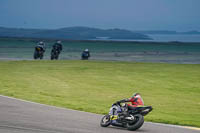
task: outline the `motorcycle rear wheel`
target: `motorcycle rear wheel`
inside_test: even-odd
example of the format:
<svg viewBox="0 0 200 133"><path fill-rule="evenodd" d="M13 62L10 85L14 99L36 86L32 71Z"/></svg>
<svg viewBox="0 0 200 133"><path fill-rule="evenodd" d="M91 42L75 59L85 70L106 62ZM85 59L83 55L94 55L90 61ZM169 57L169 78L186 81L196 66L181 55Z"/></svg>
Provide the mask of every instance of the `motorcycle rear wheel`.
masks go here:
<svg viewBox="0 0 200 133"><path fill-rule="evenodd" d="M134 131L138 129L142 126L144 122L144 117L140 114L136 114L138 115L134 115L135 119L134 122L130 122L126 124L128 125L126 125L128 130Z"/></svg>
<svg viewBox="0 0 200 133"><path fill-rule="evenodd" d="M102 117L104 118L101 119L100 125L103 127L106 127L110 125L111 124L110 115L106 115Z"/></svg>

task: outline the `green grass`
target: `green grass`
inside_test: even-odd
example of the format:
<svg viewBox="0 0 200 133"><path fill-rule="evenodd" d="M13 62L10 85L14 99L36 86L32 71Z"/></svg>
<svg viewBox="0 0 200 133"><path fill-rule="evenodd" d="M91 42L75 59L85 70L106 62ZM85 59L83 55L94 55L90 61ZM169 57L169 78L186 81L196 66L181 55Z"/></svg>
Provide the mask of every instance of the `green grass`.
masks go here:
<svg viewBox="0 0 200 133"><path fill-rule="evenodd" d="M200 127L200 65L178 64L146 63L117 62L95 61L75 61L0 61L0 94L41 103L90 112L104 114L108 112L111 104L118 100L129 97L135 92L140 92L146 105L152 105L154 109L149 115L145 117L145 120L149 121L193 126Z"/></svg>

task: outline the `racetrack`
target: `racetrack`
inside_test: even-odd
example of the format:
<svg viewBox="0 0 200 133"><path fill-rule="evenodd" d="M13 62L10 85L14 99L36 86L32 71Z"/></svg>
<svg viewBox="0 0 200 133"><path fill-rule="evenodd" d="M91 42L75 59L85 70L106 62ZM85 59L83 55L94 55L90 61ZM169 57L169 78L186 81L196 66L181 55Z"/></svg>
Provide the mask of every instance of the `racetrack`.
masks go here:
<svg viewBox="0 0 200 133"><path fill-rule="evenodd" d="M0 96L0 133L131 133L125 129L121 128L113 127L104 128L100 127L99 123L102 115L95 114L67 109L44 105L25 101L7 97L3 96ZM133 132L138 133L142 133L140 132L149 133L199 133L200 131L197 127L195 130L183 127L170 125L150 123L146 122L141 129Z"/></svg>

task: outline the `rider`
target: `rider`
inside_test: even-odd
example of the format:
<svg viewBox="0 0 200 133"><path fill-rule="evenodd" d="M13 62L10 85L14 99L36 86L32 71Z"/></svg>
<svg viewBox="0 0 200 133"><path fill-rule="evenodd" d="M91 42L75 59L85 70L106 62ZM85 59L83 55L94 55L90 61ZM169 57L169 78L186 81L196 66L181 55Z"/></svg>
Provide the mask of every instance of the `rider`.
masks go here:
<svg viewBox="0 0 200 133"><path fill-rule="evenodd" d="M43 41L39 41L41 42L38 42L36 47L42 48L41 49L44 53L46 48L45 46L45 43Z"/></svg>
<svg viewBox="0 0 200 133"><path fill-rule="evenodd" d="M90 58L90 53L88 49L85 49L82 53L82 60L88 60L89 56Z"/></svg>
<svg viewBox="0 0 200 133"><path fill-rule="evenodd" d="M143 100L140 94L138 93L134 93L130 98L126 99L124 99L116 102L118 103L121 104L119 103L131 102L131 104L128 104L128 109L131 110L140 105L142 105L143 107L144 103Z"/></svg>
<svg viewBox="0 0 200 133"><path fill-rule="evenodd" d="M62 50L62 44L60 40L59 40L55 43L54 44L52 50L55 49L53 50L58 50L59 55Z"/></svg>

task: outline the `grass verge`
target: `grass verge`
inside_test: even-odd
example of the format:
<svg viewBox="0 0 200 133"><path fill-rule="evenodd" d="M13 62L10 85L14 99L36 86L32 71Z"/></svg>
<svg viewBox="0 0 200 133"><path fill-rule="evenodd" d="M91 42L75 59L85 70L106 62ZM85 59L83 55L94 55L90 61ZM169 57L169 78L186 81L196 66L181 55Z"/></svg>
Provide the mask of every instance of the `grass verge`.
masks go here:
<svg viewBox="0 0 200 133"><path fill-rule="evenodd" d="M144 98L145 105L153 105L154 111L144 118L148 121L193 126L200 127L200 65L178 64L146 63L116 62L92 61L0 61L0 94L45 104L85 111L102 114L108 113L110 105L117 100L130 97L135 92L140 92Z"/></svg>

